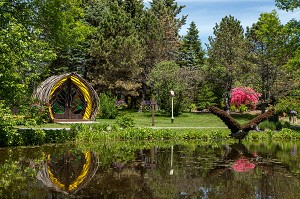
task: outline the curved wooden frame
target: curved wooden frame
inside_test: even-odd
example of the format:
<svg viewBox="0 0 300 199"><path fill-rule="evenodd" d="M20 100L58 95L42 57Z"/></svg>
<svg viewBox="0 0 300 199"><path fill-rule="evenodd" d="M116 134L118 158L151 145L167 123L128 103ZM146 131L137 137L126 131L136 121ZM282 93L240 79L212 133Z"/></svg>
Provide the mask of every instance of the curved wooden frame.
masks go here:
<svg viewBox="0 0 300 199"><path fill-rule="evenodd" d="M52 76L48 78L38 86L36 90L34 91L33 96L42 102L48 105L51 118L54 122L55 119L70 119L68 118L59 118L55 117L54 111L52 109L52 105L53 99L58 90L63 86L69 81L81 92L82 99L84 99L84 106L85 104L84 110L85 108L82 118L84 120L95 120L97 113L99 104L99 100L98 96L96 92L90 84L79 75L73 72L56 76Z"/></svg>

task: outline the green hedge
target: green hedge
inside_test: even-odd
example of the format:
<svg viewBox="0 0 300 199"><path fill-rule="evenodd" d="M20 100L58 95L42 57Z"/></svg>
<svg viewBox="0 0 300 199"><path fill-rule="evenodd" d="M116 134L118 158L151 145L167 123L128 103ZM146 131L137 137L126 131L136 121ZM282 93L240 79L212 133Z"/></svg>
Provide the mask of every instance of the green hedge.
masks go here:
<svg viewBox="0 0 300 199"><path fill-rule="evenodd" d="M49 130L37 129L29 128L27 129L13 129L10 131L2 131L1 136L4 139L0 139L0 145L1 147L14 146L19 146L40 145L48 143L63 143L67 141L74 141L76 137L76 136L73 131L69 131L65 129Z"/></svg>
<svg viewBox="0 0 300 199"><path fill-rule="evenodd" d="M1 131L0 147L10 146L31 145L40 145L48 143L63 143L69 141L76 141L81 142L107 140L129 140L133 141L138 140L212 140L227 140L231 139L229 135L229 130L227 129L214 130L208 129L162 129L140 128L130 128L122 129L116 125L100 124L86 125L88 124L75 124L71 126L71 130L61 129L53 130L31 129L14 129L10 131ZM300 131L285 128L280 131L250 132L246 139L249 140L300 140Z"/></svg>
<svg viewBox="0 0 300 199"><path fill-rule="evenodd" d="M78 136L75 140L84 142L87 141L112 140L194 140L198 139L205 140L226 140L231 139L229 135L230 131L229 129L221 129L217 130L207 129L162 129L140 128L130 128L122 129L116 125L100 124L87 125L83 124L75 124L71 126L71 131ZM282 139L287 139L291 140L296 139L300 139L300 131L285 128L280 131L267 131L255 132L253 131L249 133L246 139L251 140Z"/></svg>

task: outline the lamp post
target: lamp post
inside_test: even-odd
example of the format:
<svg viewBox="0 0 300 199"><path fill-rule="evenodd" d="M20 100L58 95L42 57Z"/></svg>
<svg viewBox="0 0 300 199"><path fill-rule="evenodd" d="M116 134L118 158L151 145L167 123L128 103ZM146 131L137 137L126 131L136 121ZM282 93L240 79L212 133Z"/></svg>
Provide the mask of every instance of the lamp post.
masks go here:
<svg viewBox="0 0 300 199"><path fill-rule="evenodd" d="M171 90L170 93L172 102L170 103L172 104L171 111L171 121L173 124L174 120L174 116L173 111L174 113L173 109L174 111L174 98L175 94L173 90Z"/></svg>

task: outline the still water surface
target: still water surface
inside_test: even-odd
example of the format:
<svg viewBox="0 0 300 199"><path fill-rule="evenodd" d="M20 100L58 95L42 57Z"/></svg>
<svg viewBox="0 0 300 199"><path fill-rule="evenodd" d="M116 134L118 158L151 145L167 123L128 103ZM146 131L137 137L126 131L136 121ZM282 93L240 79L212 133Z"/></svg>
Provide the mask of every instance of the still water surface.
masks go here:
<svg viewBox="0 0 300 199"><path fill-rule="evenodd" d="M35 198L39 199L70 198L89 198L136 199L151 198L155 199L208 198L220 198L224 199L239 198L253 198L257 199L268 198L289 199L300 198L300 142L246 142L242 144L218 142L201 142L194 141L177 143L161 142L157 143L141 142L122 142L55 145L50 145L39 147L21 147L0 149L0 198Z"/></svg>

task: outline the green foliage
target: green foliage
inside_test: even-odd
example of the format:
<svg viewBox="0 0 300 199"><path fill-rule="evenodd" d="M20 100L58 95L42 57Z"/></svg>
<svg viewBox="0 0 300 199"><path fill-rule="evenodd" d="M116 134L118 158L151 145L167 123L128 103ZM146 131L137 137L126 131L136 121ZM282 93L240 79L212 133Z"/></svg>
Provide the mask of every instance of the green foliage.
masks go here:
<svg viewBox="0 0 300 199"><path fill-rule="evenodd" d="M20 137L21 135L22 145L27 145L25 146L32 145L40 145L45 143L46 134L44 130L36 129L28 129L20 131L19 130Z"/></svg>
<svg viewBox="0 0 300 199"><path fill-rule="evenodd" d="M151 12L157 21L159 25L158 29L160 34L159 40L158 41L157 46L153 46L157 52L158 58L159 56L158 62L166 60L174 61L178 59L178 47L180 43L179 38L179 31L181 27L185 24L187 16L182 16L179 18L177 18L180 13L185 6L180 5L174 0L153 0L150 7L149 12Z"/></svg>
<svg viewBox="0 0 300 199"><path fill-rule="evenodd" d="M60 74L64 72L77 71L81 72L85 66L87 54L87 49L86 39L91 33L91 29L84 21L84 8L82 0L75 1L71 0L34 0L34 7L32 8L35 12L35 25L41 30L43 37L46 41L53 49L57 56L50 64L46 74Z"/></svg>
<svg viewBox="0 0 300 199"><path fill-rule="evenodd" d="M217 97L215 93L214 94L214 89L211 87L210 87L208 82L207 82L202 86L200 87L197 93L196 99L197 105L199 109L205 109L211 106L216 105Z"/></svg>
<svg viewBox="0 0 300 199"><path fill-rule="evenodd" d="M38 39L41 35L39 30L28 30L24 25L19 23L11 16L10 21L5 28L0 29L0 47L1 51L0 70L0 98L4 100L6 104L12 108L14 106L19 106L25 97L31 94L32 89L30 87L33 82L37 80L44 69L43 63L53 59L55 55L49 47L47 43Z"/></svg>
<svg viewBox="0 0 300 199"><path fill-rule="evenodd" d="M23 118L23 122L20 124L23 124L27 126L31 126L44 124L50 122L51 120L49 113L49 109L48 106L34 99L31 98L29 99L21 105L21 114L25 115L25 118Z"/></svg>
<svg viewBox="0 0 300 199"><path fill-rule="evenodd" d="M18 146L41 145L47 143L64 143L66 142L75 140L76 136L77 136L75 132L73 131L68 131L64 129L50 130L46 130L30 128L26 128L22 129L12 129L9 131L0 131L1 136L0 139L0 146L2 147L13 146Z"/></svg>
<svg viewBox="0 0 300 199"><path fill-rule="evenodd" d="M187 78L188 74L186 73L185 69L181 69L175 62L165 61L160 63L156 64L155 69L154 67L149 75L148 82L149 85L153 85L153 91L159 96L155 99L162 110L166 111L167 115L171 115L171 100L170 91L173 90L175 94L174 101L174 115L176 116L180 114L183 110L187 108L185 106L189 100L188 97L188 88L187 90L188 85Z"/></svg>
<svg viewBox="0 0 300 199"><path fill-rule="evenodd" d="M192 103L191 103L189 107L190 111L192 112L197 110L197 108L196 104Z"/></svg>
<svg viewBox="0 0 300 199"><path fill-rule="evenodd" d="M148 128L125 128L125 129L114 126L105 125L101 124L93 125L85 125L76 125L72 127L72 131L74 131L78 135L77 140L81 142L84 141L110 140L182 140L201 139L205 140L212 139L229 139L229 134L227 130L203 130L203 131L187 129L183 130L169 129L158 129L156 130Z"/></svg>
<svg viewBox="0 0 300 199"><path fill-rule="evenodd" d="M283 129L279 132L278 133L276 132L274 133L272 138L275 139L282 139L293 140L300 139L300 133L298 129L298 131L290 129L285 128Z"/></svg>
<svg viewBox="0 0 300 199"><path fill-rule="evenodd" d="M277 129L276 126L277 125L273 122L269 121L264 121L259 124L259 129L264 131L267 130L271 130L273 131Z"/></svg>
<svg viewBox="0 0 300 199"><path fill-rule="evenodd" d="M0 166L0 197L3 198L21 198L25 197L24 190L27 190L29 185L28 182L30 181L34 181L37 173L34 169L30 168L26 168L26 169L22 168L19 162L15 161L7 160ZM22 197L22 193L23 191L23 195Z"/></svg>
<svg viewBox="0 0 300 199"><path fill-rule="evenodd" d="M129 114L125 114L125 115L118 117L116 123L122 128L126 128L133 127L135 126L134 122L134 118L130 115Z"/></svg>
<svg viewBox="0 0 300 199"><path fill-rule="evenodd" d="M202 50L201 42L199 38L199 32L194 21L193 21L188 29L187 35L183 37L182 42L181 40L182 43L179 49L179 57L178 64L182 67L186 67L194 69L200 68L204 63L204 57L205 53L203 49Z"/></svg>
<svg viewBox="0 0 300 199"><path fill-rule="evenodd" d="M98 113L101 118L112 119L116 118L118 114L118 110L116 106L115 105L116 100L117 102L117 98L115 97L110 93L101 93L99 97L100 103L99 109L99 113Z"/></svg>
<svg viewBox="0 0 300 199"><path fill-rule="evenodd" d="M283 97L282 94L288 92L290 88L289 82L291 78L286 71L285 64L287 63L288 59L293 57L295 51L296 51L298 39L294 38L295 34L290 31L287 27L281 24L278 15L276 11L272 11L271 13L262 13L257 23L253 24L251 28L247 30L246 36L249 42L250 51L249 55L255 65L252 69L252 74L260 75L254 79L260 78L258 87L260 87L259 93L262 93L261 99L262 103L262 109L264 110L272 100L271 98L278 100Z"/></svg>
<svg viewBox="0 0 300 199"><path fill-rule="evenodd" d="M300 113L300 105L299 107L300 101L300 97L293 96L289 96L279 100L279 101L275 106L277 113L285 113L290 114L288 113L292 110L298 111L296 112Z"/></svg>
<svg viewBox="0 0 300 199"><path fill-rule="evenodd" d="M13 127L14 123L13 117L10 110L7 106L4 105L3 101L0 101L0 147L2 146L6 146L9 144L10 140L10 135L15 133L15 131Z"/></svg>
<svg viewBox="0 0 300 199"><path fill-rule="evenodd" d="M206 68L207 76L207 80L216 85L216 88L221 94L222 92L223 102L228 111L230 107L230 92L235 83L238 79L245 68L247 51L246 48L246 41L244 37L244 31L240 21L236 19L232 16L225 16L220 23L215 25L213 33L214 33L215 37L209 37L210 44L208 47L208 52L209 60L208 58L209 67Z"/></svg>
<svg viewBox="0 0 300 199"><path fill-rule="evenodd" d="M297 0L275 0L276 4L277 7L284 10L289 11L293 11L295 9L300 7L300 2Z"/></svg>
<svg viewBox="0 0 300 199"><path fill-rule="evenodd" d="M95 64L91 67L87 68L87 74L88 78L93 79L94 86L95 86L103 91L121 91L126 94L135 96L138 95L137 90L142 85L136 81L142 71L140 67L139 63L144 57L145 50L139 37L138 30L136 23L136 18L132 18L132 13L127 13L126 4L119 3L122 1L110 0L97 0L95 1L91 1L86 10L86 20L95 30L90 40L90 48L89 53Z"/></svg>
<svg viewBox="0 0 300 199"><path fill-rule="evenodd" d="M245 104L241 104L238 108L238 110L242 113L246 112L248 109L248 108Z"/></svg>
<svg viewBox="0 0 300 199"><path fill-rule="evenodd" d="M59 129L55 130L45 130L45 143L64 143L69 141L73 141L75 140L77 135L74 131L62 129Z"/></svg>

